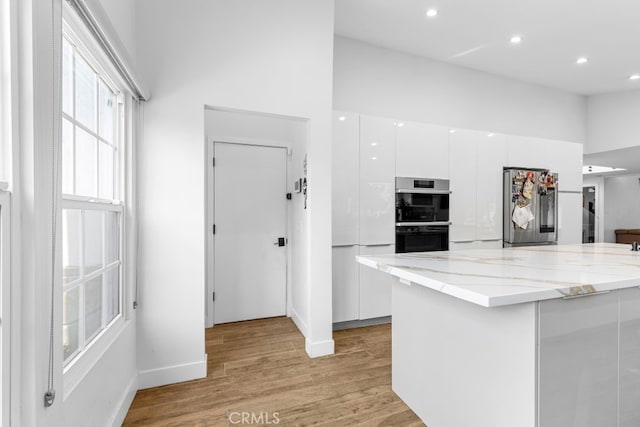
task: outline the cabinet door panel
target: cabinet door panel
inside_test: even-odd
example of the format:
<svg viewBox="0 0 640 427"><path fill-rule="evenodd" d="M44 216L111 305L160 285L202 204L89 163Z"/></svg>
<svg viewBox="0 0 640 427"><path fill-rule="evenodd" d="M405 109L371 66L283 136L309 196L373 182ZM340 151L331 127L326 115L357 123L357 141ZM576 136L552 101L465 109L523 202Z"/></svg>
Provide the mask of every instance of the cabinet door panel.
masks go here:
<svg viewBox="0 0 640 427"><path fill-rule="evenodd" d="M391 315L391 293L393 278L389 275L380 271L365 266L359 265L359 319L367 319ZM360 255L378 255L391 254L395 252L395 245L384 245L380 246L360 246Z"/></svg>
<svg viewBox="0 0 640 427"><path fill-rule="evenodd" d="M563 427L572 426L591 427L616 426L617 421L618 357L618 292L567 300L557 299L540 302L539 333L539 427Z"/></svg>
<svg viewBox="0 0 640 427"><path fill-rule="evenodd" d="M494 240L501 239L503 234L502 224L503 220L503 170L507 163L507 149L505 136L497 134L490 137L486 135L480 135L478 145L477 188L477 240Z"/></svg>
<svg viewBox="0 0 640 427"><path fill-rule="evenodd" d="M582 194L578 193L567 193L559 192L558 197L558 244L580 244L582 241Z"/></svg>
<svg viewBox="0 0 640 427"><path fill-rule="evenodd" d="M357 244L359 240L359 161L359 116L355 114L335 111L333 120L332 171L332 245L350 245Z"/></svg>
<svg viewBox="0 0 640 427"><path fill-rule="evenodd" d="M619 427L635 427L640 426L640 374L640 289L636 288L620 290L620 342L619 393L620 397L619 408Z"/></svg>
<svg viewBox="0 0 640 427"><path fill-rule="evenodd" d="M452 193L450 199L450 219L452 223L450 230L450 240L454 242L477 240L477 188L476 184L477 174L477 147L479 133L474 131L458 130L451 135L449 144L450 154L450 186Z"/></svg>
<svg viewBox="0 0 640 427"><path fill-rule="evenodd" d="M573 143L561 141L552 141L553 147L553 154L551 157L551 170L558 174L559 185L558 186L560 191L582 191L582 180L583 148L582 144Z"/></svg>
<svg viewBox="0 0 640 427"><path fill-rule="evenodd" d="M393 120L381 118L361 116L360 121L360 243L364 245L379 244L391 244L395 242L395 135L396 128Z"/></svg>
<svg viewBox="0 0 640 427"><path fill-rule="evenodd" d="M413 122L403 122L401 126L397 126L396 159L396 175L402 177L411 177L449 179L449 152L448 148L449 128L442 126Z"/></svg>
<svg viewBox="0 0 640 427"><path fill-rule="evenodd" d="M357 245L345 246L333 247L332 252L332 282L333 292L332 296L333 304L333 322L340 322L354 320L358 319L359 291L359 265L356 260L359 250Z"/></svg>

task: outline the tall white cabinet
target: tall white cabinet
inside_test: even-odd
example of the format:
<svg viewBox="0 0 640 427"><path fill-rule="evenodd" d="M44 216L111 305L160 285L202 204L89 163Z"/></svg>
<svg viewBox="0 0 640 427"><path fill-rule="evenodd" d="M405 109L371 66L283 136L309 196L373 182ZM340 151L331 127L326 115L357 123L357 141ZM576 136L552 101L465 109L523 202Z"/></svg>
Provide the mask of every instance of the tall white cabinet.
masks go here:
<svg viewBox="0 0 640 427"><path fill-rule="evenodd" d="M394 120L375 117L361 116L359 141L360 157L359 169L360 185L360 235L359 244L364 245L370 245L391 244L395 242L395 132L396 128Z"/></svg>
<svg viewBox="0 0 640 427"><path fill-rule="evenodd" d="M396 176L441 179L449 179L449 127L415 122L398 122L396 132L397 136L396 143Z"/></svg>
<svg viewBox="0 0 640 427"><path fill-rule="evenodd" d="M373 271L363 271L355 261L357 254L381 254L394 252L395 234L395 158L396 124L393 120L338 111L334 112L332 217L333 221L333 322L361 320L390 315L391 279L388 275Z"/></svg>
<svg viewBox="0 0 640 427"><path fill-rule="evenodd" d="M357 114L335 111L333 117L332 172L332 239L333 245L355 245L359 243L359 220L360 212L359 171L357 166L359 162L359 118Z"/></svg>

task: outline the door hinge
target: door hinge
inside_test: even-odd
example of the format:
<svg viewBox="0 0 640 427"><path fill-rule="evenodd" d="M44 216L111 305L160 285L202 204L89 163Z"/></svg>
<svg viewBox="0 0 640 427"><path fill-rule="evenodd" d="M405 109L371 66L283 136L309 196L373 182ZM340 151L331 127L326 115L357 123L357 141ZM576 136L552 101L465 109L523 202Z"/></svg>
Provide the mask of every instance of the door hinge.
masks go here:
<svg viewBox="0 0 640 427"><path fill-rule="evenodd" d="M215 167L215 157L212 157L212 167Z"/></svg>
<svg viewBox="0 0 640 427"><path fill-rule="evenodd" d="M215 303L215 292L213 292L212 295L212 299Z"/></svg>
<svg viewBox="0 0 640 427"><path fill-rule="evenodd" d="M216 226L215 223L212 227L212 234L214 234L215 236L216 230Z"/></svg>
<svg viewBox="0 0 640 427"><path fill-rule="evenodd" d="M291 200L292 198L292 193L286 193L286 198L287 200Z"/></svg>

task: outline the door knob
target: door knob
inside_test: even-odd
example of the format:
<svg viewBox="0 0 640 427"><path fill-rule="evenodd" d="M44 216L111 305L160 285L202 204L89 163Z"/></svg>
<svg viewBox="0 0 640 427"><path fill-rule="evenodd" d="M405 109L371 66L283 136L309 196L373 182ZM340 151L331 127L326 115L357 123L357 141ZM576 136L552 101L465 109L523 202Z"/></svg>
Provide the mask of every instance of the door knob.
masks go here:
<svg viewBox="0 0 640 427"><path fill-rule="evenodd" d="M277 246L282 247L286 245L286 239L283 237L279 237L276 242L272 243Z"/></svg>

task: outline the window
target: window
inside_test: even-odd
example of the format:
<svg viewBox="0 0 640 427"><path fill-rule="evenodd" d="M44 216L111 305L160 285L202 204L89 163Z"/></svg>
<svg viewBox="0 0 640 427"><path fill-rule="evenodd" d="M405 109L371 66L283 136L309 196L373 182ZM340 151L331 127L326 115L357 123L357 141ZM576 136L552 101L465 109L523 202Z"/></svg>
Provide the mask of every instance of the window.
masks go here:
<svg viewBox="0 0 640 427"><path fill-rule="evenodd" d="M62 213L63 279L63 351L65 366L78 357L90 344L120 316L122 304L121 272L122 268L121 253L123 206L119 199L122 183L119 167L120 116L123 105L118 99L117 90L106 74L100 71L88 55L68 38L63 39L62 106L62 179L63 207Z"/></svg>

